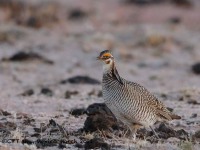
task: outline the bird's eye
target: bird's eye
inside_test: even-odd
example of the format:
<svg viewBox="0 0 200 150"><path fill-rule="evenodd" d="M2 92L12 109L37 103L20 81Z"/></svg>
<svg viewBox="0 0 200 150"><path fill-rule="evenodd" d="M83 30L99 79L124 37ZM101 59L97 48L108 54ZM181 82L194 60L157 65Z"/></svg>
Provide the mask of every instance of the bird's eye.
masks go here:
<svg viewBox="0 0 200 150"><path fill-rule="evenodd" d="M103 59L109 59L111 57L106 56L103 56Z"/></svg>

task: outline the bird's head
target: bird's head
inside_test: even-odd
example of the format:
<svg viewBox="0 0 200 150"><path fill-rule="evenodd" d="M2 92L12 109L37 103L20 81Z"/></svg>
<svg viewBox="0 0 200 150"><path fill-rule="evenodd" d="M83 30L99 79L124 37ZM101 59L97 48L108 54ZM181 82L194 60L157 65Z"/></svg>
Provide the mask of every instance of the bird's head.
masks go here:
<svg viewBox="0 0 200 150"><path fill-rule="evenodd" d="M109 50L106 50L102 51L98 57L97 58L97 59L102 61L104 63L103 68L103 73L105 74L112 73L112 77L117 80L122 84L123 84L123 82L120 76L119 75L117 70L115 66L114 58Z"/></svg>
<svg viewBox="0 0 200 150"><path fill-rule="evenodd" d="M114 58L109 50L105 50L100 53L100 54L97 58L97 59L102 61L106 64L108 65L112 64L112 63L114 60Z"/></svg>
<svg viewBox="0 0 200 150"><path fill-rule="evenodd" d="M114 58L111 53L112 52L108 50L104 50L104 52L103 50L97 58L98 60L102 61L104 65L103 66L103 72L106 73L110 72L113 68L114 66Z"/></svg>

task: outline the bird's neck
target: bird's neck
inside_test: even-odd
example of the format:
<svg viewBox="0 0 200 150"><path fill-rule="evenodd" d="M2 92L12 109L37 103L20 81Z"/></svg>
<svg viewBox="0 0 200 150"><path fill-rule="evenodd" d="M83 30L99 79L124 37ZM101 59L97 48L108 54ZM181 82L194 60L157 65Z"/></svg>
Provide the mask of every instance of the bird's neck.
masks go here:
<svg viewBox="0 0 200 150"><path fill-rule="evenodd" d="M120 81L118 82L122 83L122 79L119 74L116 68L115 63L114 61L109 62L111 63L105 64L104 63L103 69L103 73L106 77L107 75L114 79Z"/></svg>

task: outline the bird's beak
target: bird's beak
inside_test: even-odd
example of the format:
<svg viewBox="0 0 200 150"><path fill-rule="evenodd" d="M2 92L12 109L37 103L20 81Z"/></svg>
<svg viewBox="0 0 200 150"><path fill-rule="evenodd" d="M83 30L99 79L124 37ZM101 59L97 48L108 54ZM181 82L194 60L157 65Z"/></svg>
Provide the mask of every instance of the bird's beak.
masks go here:
<svg viewBox="0 0 200 150"><path fill-rule="evenodd" d="M100 60L101 60L101 56L100 58L99 56L95 59Z"/></svg>

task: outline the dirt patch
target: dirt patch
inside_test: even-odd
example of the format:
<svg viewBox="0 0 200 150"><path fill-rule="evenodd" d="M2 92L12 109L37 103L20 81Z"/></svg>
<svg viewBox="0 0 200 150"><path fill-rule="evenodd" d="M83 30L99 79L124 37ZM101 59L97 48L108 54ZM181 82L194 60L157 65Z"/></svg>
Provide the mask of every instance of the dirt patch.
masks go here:
<svg viewBox="0 0 200 150"><path fill-rule="evenodd" d="M87 76L74 76L76 77L72 77L65 80L63 80L59 83L66 84L64 83L78 84L99 84L101 83L97 80Z"/></svg>
<svg viewBox="0 0 200 150"><path fill-rule="evenodd" d="M200 74L200 63L197 63L193 64L191 68L192 68L192 71L196 74Z"/></svg>
<svg viewBox="0 0 200 150"><path fill-rule="evenodd" d="M20 94L20 95L25 96L30 96L34 94L34 90L33 89L29 89L27 90Z"/></svg>
<svg viewBox="0 0 200 150"><path fill-rule="evenodd" d="M71 98L72 95L77 95L78 93L78 91L66 91L65 94L65 98L67 99Z"/></svg>
<svg viewBox="0 0 200 150"><path fill-rule="evenodd" d="M102 140L104 139L99 138L95 138L93 139L92 139L86 142L84 148L87 149L95 149L99 148L102 149L109 150L110 148L109 144L106 143Z"/></svg>
<svg viewBox="0 0 200 150"><path fill-rule="evenodd" d="M52 90L48 88L42 88L41 90L41 94L43 94L47 96L51 96L50 97L54 95L52 94L54 94Z"/></svg>
<svg viewBox="0 0 200 150"><path fill-rule="evenodd" d="M39 61L49 64L53 64L53 61L49 60L38 54L34 52L25 52L21 51L19 52L18 52L12 56L8 58L3 58L2 61L6 61L17 62L32 61L37 61L35 60Z"/></svg>

